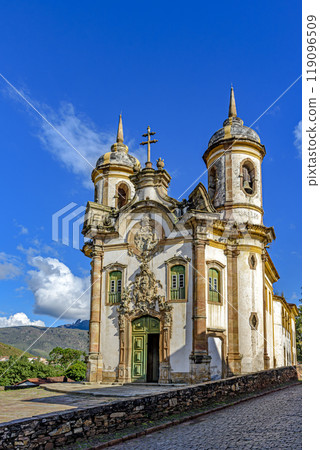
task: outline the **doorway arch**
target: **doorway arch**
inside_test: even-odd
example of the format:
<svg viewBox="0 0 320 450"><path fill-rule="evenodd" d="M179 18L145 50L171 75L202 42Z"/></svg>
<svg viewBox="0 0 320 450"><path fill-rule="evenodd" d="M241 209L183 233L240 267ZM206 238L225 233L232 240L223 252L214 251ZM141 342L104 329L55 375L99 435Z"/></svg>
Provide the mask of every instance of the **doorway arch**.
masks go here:
<svg viewBox="0 0 320 450"><path fill-rule="evenodd" d="M159 378L159 355L160 325L160 321L158 318L146 315L138 318L132 321L132 381L139 382L158 382Z"/></svg>

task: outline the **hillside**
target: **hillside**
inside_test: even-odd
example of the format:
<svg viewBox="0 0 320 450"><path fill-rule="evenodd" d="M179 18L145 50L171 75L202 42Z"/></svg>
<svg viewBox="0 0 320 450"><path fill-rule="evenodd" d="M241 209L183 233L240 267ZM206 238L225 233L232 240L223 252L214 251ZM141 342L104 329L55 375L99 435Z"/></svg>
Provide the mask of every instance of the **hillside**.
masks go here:
<svg viewBox="0 0 320 450"><path fill-rule="evenodd" d="M13 327L0 328L0 342L18 348L16 349L27 350L36 356L48 357L49 353L54 347L71 348L88 352L88 331L79 329L61 328L51 328L31 326L19 326ZM30 344L33 346L29 348Z"/></svg>
<svg viewBox="0 0 320 450"><path fill-rule="evenodd" d="M17 348L10 345L5 344L1 342L0 343L0 357L9 356L20 356L23 352L23 351ZM25 353L24 356L28 357L32 357L35 356L30 354L30 353Z"/></svg>

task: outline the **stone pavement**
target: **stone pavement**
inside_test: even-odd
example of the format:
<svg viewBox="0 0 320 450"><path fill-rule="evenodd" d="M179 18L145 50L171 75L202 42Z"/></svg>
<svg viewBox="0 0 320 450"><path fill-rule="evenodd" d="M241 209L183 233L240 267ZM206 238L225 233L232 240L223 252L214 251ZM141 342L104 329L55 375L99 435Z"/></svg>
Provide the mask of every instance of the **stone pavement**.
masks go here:
<svg viewBox="0 0 320 450"><path fill-rule="evenodd" d="M153 394L158 394L164 392L168 392L168 390L176 390L178 386L182 387L184 385L162 385L147 383L149 384L140 384L136 383L132 384L117 385L103 384L91 384L69 383L56 383L43 385L42 388L55 392L65 393L68 394L91 395L97 397L101 396L105 397L122 398L131 398Z"/></svg>
<svg viewBox="0 0 320 450"><path fill-rule="evenodd" d="M31 417L52 412L62 411L91 406L97 406L114 400L148 395L152 393L156 393L165 392L171 389L177 389L173 386L146 385L126 385L122 386L116 385L85 385L78 383L57 383L44 385L38 388L30 388L18 390L14 390L0 391L0 423L25 418Z"/></svg>
<svg viewBox="0 0 320 450"><path fill-rule="evenodd" d="M218 449L288 449L302 449L301 437L302 425L301 402L301 386L294 386L289 388L254 399L248 401L179 425L114 446L118 449L155 450L153 449L177 450L182 449L186 450L193 449L201 450Z"/></svg>

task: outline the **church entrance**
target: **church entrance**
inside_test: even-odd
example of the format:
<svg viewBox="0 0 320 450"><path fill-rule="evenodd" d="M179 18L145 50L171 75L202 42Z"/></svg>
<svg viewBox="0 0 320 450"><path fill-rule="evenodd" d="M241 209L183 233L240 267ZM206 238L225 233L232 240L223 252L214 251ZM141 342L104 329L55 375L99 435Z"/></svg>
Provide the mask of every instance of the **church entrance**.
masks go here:
<svg viewBox="0 0 320 450"><path fill-rule="evenodd" d="M160 324L159 319L149 316L144 316L137 319L132 322L132 380L136 382L158 382L159 376L159 346Z"/></svg>

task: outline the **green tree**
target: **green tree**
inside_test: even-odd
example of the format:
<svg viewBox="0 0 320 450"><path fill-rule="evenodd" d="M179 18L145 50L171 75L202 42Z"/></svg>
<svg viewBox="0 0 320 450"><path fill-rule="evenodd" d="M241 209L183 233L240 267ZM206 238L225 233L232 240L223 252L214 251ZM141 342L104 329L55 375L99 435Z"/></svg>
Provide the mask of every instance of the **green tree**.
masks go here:
<svg viewBox="0 0 320 450"><path fill-rule="evenodd" d="M82 381L85 379L86 375L86 364L82 361L77 361L77 362L73 364L66 370L65 375L69 378L75 381Z"/></svg>
<svg viewBox="0 0 320 450"><path fill-rule="evenodd" d="M82 351L68 348L55 347L49 354L49 363L53 365L61 365L64 369L68 369L71 365L79 361L83 361L86 355L86 353Z"/></svg>
<svg viewBox="0 0 320 450"><path fill-rule="evenodd" d="M300 304L298 307L299 314L296 318L296 341L297 355L297 359L299 363L302 363L302 299L300 299Z"/></svg>
<svg viewBox="0 0 320 450"><path fill-rule="evenodd" d="M4 362L0 362L0 385L5 386L13 385L24 380L28 378L43 378L63 375L64 371L61 367L46 365L37 360L32 361L28 361L27 357L24 356L20 358L16 357L11 357L8 361Z"/></svg>

